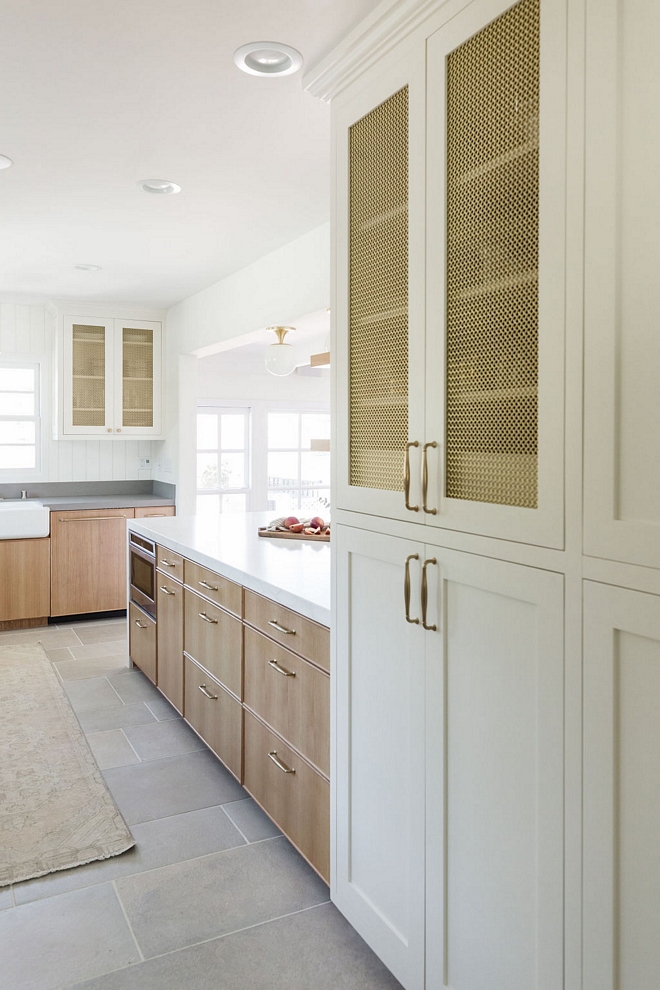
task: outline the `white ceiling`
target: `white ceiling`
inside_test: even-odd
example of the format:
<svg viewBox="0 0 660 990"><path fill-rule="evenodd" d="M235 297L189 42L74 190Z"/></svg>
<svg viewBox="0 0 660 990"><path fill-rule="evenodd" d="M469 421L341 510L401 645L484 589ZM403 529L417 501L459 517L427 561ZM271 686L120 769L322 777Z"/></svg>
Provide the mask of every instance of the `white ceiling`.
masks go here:
<svg viewBox="0 0 660 990"><path fill-rule="evenodd" d="M56 0L1 0L0 11L0 153L14 159L14 167L0 172L0 293L138 303L166 307L220 279L329 219L329 107L301 91L301 72L284 78L258 78L241 73L232 62L235 48L252 40L280 41L301 50L307 68L325 55L356 22L377 5L377 0ZM179 183L184 191L174 196L145 195L135 183L142 178L165 178ZM101 273L75 272L79 263L102 265Z"/></svg>

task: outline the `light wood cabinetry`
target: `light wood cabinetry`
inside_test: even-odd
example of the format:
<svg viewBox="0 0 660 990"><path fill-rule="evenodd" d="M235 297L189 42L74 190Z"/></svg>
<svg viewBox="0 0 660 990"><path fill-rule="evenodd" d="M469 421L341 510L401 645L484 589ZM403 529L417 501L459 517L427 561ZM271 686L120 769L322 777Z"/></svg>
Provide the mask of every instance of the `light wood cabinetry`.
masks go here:
<svg viewBox="0 0 660 990"><path fill-rule="evenodd" d="M134 517L133 508L63 511L51 511L51 616L126 609L126 520Z"/></svg>
<svg viewBox="0 0 660 990"><path fill-rule="evenodd" d="M145 436L152 437L161 435L161 326L160 322L128 321L119 319L67 316L63 323L62 398L61 422L63 435L127 437Z"/></svg>
<svg viewBox="0 0 660 990"><path fill-rule="evenodd" d="M24 623L24 620L42 619L45 624L50 613L50 539L8 540L0 541L0 574L4 575L0 583L0 628Z"/></svg>
<svg viewBox="0 0 660 990"><path fill-rule="evenodd" d="M242 778L242 729L243 711L240 702L223 688L224 687L189 658L185 656L185 718L240 782Z"/></svg>
<svg viewBox="0 0 660 990"><path fill-rule="evenodd" d="M135 518L146 518L169 517L175 515L175 506L169 506L140 506L135 508Z"/></svg>
<svg viewBox="0 0 660 990"><path fill-rule="evenodd" d="M246 589L245 594L245 621L277 642L329 671L329 647L330 637L328 627L320 625L292 610Z"/></svg>
<svg viewBox="0 0 660 990"><path fill-rule="evenodd" d="M240 700L242 699L242 640L243 628L240 620L185 588L185 629L184 646L185 652L210 673Z"/></svg>
<svg viewBox="0 0 660 990"><path fill-rule="evenodd" d="M182 583L184 579L184 558L177 554L160 546L157 546L157 568L178 582Z"/></svg>
<svg viewBox="0 0 660 990"><path fill-rule="evenodd" d="M235 615L241 617L243 613L243 591L242 587L189 560L185 560L184 569L184 582L199 595L201 595Z"/></svg>
<svg viewBox="0 0 660 990"><path fill-rule="evenodd" d="M153 683L157 684L157 653L156 622L147 614L130 602L128 612L129 640L129 653L132 660Z"/></svg>
<svg viewBox="0 0 660 990"><path fill-rule="evenodd" d="M184 591L182 585L167 574L157 571L156 580L158 676L156 685L182 715L184 710L184 677L183 673L184 623Z"/></svg>

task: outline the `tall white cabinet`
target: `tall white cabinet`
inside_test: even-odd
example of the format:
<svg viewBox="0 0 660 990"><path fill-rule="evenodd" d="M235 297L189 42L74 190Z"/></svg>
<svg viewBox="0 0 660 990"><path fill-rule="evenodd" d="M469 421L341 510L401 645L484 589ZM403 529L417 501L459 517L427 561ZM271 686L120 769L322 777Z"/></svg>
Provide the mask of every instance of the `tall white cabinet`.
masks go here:
<svg viewBox="0 0 660 990"><path fill-rule="evenodd" d="M334 565L332 899L407 990L636 990L660 986L660 951L652 934L660 901L657 871L657 671L660 606L660 417L657 397L660 215L653 163L660 143L660 78L652 48L660 34L660 16L642 0L387 0L304 80L309 92L332 103L335 188L333 223Z"/></svg>

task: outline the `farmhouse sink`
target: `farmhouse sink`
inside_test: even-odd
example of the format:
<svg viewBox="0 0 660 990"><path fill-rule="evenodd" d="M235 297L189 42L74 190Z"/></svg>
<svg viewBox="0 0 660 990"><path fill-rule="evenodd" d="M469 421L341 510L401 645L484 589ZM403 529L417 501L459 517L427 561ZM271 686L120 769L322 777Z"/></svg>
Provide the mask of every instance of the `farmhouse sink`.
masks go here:
<svg viewBox="0 0 660 990"><path fill-rule="evenodd" d="M0 501L0 540L4 540L45 537L49 535L50 519L50 511L39 502L34 500L29 500L9 501Z"/></svg>

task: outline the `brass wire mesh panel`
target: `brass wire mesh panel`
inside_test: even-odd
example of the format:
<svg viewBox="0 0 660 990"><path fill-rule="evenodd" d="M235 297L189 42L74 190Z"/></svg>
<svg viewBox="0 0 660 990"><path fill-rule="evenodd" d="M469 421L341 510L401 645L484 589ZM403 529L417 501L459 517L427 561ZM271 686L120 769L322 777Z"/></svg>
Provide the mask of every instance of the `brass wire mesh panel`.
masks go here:
<svg viewBox="0 0 660 990"><path fill-rule="evenodd" d="M403 489L403 455L408 433L408 87L404 87L352 126L349 137L350 314L349 321L350 373L350 485L398 491Z"/></svg>
<svg viewBox="0 0 660 990"><path fill-rule="evenodd" d="M87 325L73 325L72 330L72 426L105 426L105 328Z"/></svg>
<svg viewBox="0 0 660 990"><path fill-rule="evenodd" d="M153 397L153 329L122 328L122 426L127 427L152 427L154 410Z"/></svg>
<svg viewBox="0 0 660 990"><path fill-rule="evenodd" d="M539 0L523 0L449 55L447 62L447 430L446 497L536 508L538 481L538 214L539 192Z"/></svg>

